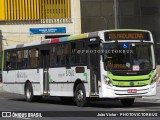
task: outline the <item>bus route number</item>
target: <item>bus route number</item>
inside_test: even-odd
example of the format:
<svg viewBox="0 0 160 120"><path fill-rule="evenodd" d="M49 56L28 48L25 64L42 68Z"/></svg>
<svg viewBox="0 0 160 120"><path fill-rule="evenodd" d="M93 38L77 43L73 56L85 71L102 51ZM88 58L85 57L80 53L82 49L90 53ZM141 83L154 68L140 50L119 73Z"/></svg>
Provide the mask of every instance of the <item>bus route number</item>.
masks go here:
<svg viewBox="0 0 160 120"><path fill-rule="evenodd" d="M74 76L74 70L66 70L66 76Z"/></svg>

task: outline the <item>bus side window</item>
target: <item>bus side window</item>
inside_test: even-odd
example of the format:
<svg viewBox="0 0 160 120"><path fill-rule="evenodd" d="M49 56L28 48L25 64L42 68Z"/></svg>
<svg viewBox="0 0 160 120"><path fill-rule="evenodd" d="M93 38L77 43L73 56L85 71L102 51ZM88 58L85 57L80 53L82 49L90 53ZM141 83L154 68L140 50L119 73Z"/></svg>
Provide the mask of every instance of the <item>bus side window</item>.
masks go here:
<svg viewBox="0 0 160 120"><path fill-rule="evenodd" d="M65 44L64 49L64 51L65 63L67 65L70 63L69 58L69 44Z"/></svg>
<svg viewBox="0 0 160 120"><path fill-rule="evenodd" d="M37 49L32 49L30 50L29 51L29 67L32 68L39 67L39 50Z"/></svg>
<svg viewBox="0 0 160 120"><path fill-rule="evenodd" d="M64 57L64 45L61 44L57 46L57 50L56 59L57 65L60 66L65 64Z"/></svg>
<svg viewBox="0 0 160 120"><path fill-rule="evenodd" d="M79 42L75 42L71 43L71 63L74 64L81 64L85 63L85 52L82 52L82 50L85 50L85 45L83 41Z"/></svg>
<svg viewBox="0 0 160 120"><path fill-rule="evenodd" d="M56 58L56 62L58 66L61 65L61 56L62 52L61 48L62 50L61 45L57 45L56 52L57 50Z"/></svg>
<svg viewBox="0 0 160 120"><path fill-rule="evenodd" d="M17 67L19 68L23 68L23 61L24 55L22 50L18 51L17 52Z"/></svg>
<svg viewBox="0 0 160 120"><path fill-rule="evenodd" d="M7 52L6 59L7 59L6 64L6 70L12 69L11 68L11 62L10 64L11 60L10 61L11 57L10 59L10 54L11 53Z"/></svg>
<svg viewBox="0 0 160 120"><path fill-rule="evenodd" d="M55 64L55 46L53 46L52 48L51 46L50 53L50 66L54 66Z"/></svg>
<svg viewBox="0 0 160 120"><path fill-rule="evenodd" d="M86 60L85 56L85 52L83 52L81 51L79 55L78 53L78 62L81 63L85 63L86 62L85 58ZM85 43L83 42L79 42L81 43L77 45L80 45L78 46L78 50L85 50Z"/></svg>
<svg viewBox="0 0 160 120"><path fill-rule="evenodd" d="M69 44L61 44L57 46L56 51L57 51L56 58L56 62L58 66L67 66L65 65L69 64Z"/></svg>
<svg viewBox="0 0 160 120"><path fill-rule="evenodd" d="M8 69L16 69L17 56L16 52L10 52L9 55L10 53L9 58L8 65Z"/></svg>
<svg viewBox="0 0 160 120"><path fill-rule="evenodd" d="M6 68L7 70L11 69L11 64L8 60L6 63Z"/></svg>
<svg viewBox="0 0 160 120"><path fill-rule="evenodd" d="M71 43L71 63L73 64L77 63L75 62L76 60L76 53L77 55L76 50L76 44L75 43Z"/></svg>
<svg viewBox="0 0 160 120"><path fill-rule="evenodd" d="M28 64L29 60L28 50L24 50L24 55L23 66L24 68L28 68L28 67L29 62Z"/></svg>

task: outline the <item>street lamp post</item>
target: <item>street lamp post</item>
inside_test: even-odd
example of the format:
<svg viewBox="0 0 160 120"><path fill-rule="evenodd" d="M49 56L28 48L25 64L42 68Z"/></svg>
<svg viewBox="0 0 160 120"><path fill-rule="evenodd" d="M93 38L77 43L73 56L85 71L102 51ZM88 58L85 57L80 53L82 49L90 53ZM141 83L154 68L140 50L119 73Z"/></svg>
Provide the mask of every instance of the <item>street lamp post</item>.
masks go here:
<svg viewBox="0 0 160 120"><path fill-rule="evenodd" d="M114 14L115 20L114 18L115 22L114 20L115 24L115 29L118 29L118 0L114 0Z"/></svg>

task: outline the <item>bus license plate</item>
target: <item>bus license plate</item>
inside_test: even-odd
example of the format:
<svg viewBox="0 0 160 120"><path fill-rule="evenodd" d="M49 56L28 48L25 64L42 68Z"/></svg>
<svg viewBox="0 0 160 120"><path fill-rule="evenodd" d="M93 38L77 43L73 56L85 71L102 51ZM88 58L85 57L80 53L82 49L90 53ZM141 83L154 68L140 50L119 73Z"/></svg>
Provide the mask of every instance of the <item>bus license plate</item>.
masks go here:
<svg viewBox="0 0 160 120"><path fill-rule="evenodd" d="M128 91L126 92L131 93L137 93L137 90L135 89L128 89Z"/></svg>

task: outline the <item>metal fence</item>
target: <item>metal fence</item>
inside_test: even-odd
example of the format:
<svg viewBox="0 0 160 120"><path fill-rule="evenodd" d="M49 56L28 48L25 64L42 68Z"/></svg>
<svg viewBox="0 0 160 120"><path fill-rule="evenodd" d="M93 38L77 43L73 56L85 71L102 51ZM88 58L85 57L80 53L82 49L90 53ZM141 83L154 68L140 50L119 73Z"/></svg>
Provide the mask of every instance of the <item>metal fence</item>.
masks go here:
<svg viewBox="0 0 160 120"><path fill-rule="evenodd" d="M35 22L51 23L64 22L70 22L71 14L71 0L1 0L0 3L0 12L1 10L0 20L1 22L8 21L11 23L31 21L31 20Z"/></svg>

